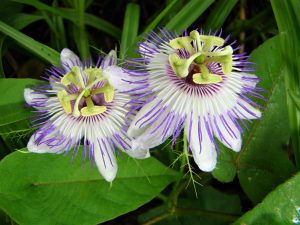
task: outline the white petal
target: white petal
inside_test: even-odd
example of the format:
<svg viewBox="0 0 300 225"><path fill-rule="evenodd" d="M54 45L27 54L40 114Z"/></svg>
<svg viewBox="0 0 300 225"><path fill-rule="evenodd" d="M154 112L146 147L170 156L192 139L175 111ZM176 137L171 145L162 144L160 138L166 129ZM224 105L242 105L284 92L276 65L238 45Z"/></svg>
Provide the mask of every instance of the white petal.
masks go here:
<svg viewBox="0 0 300 225"><path fill-rule="evenodd" d="M30 104L34 104L35 101L39 101L43 98L47 99L47 96L43 94L40 94L29 88L25 88L24 91L24 98L27 104L32 105ZM37 106L36 108L38 108Z"/></svg>
<svg viewBox="0 0 300 225"><path fill-rule="evenodd" d="M125 150L124 152L126 152L130 157L138 159L144 159L150 157L150 154L149 149L146 149L142 147L142 148L139 146L137 146L136 142L131 143L133 144L132 149Z"/></svg>
<svg viewBox="0 0 300 225"><path fill-rule="evenodd" d="M190 129L190 123L189 118L186 122L186 126L187 134L185 135L189 136L190 135L189 145L191 150L192 150L194 160L198 166L202 171L210 172L211 171L215 168L217 161L217 154L214 143L210 140L207 129L204 125L204 121L202 119L198 130L198 120L197 118L193 118L192 124L191 122L192 127ZM201 139L201 144L200 142Z"/></svg>
<svg viewBox="0 0 300 225"><path fill-rule="evenodd" d="M153 101L144 106L137 114L131 123L127 133L128 133L129 137L133 138L132 141L132 150L147 149L152 148L157 146L161 144L173 134L175 122L174 119L171 123L167 117L169 110L166 110L158 113L153 116L156 110L159 110L159 106L153 110L156 105L159 104L157 100L153 100ZM168 130L164 130L166 125L169 121L168 128ZM151 122L150 126L147 125L147 122ZM156 115L159 114L159 117Z"/></svg>
<svg viewBox="0 0 300 225"><path fill-rule="evenodd" d="M110 66L118 64L117 63L117 55L115 50L111 50L109 53L104 59L101 64L101 67L104 69Z"/></svg>
<svg viewBox="0 0 300 225"><path fill-rule="evenodd" d="M132 89L138 85L132 85L133 78L126 74L122 68L117 66L107 66L103 71L103 75L109 82L112 86L120 91L127 91Z"/></svg>
<svg viewBox="0 0 300 225"><path fill-rule="evenodd" d="M137 137L143 133L145 132L146 127L145 127L147 123L142 123L154 114L158 108L158 107L162 107L156 105L160 102L158 98L156 98L142 107L137 113L130 125L127 132L130 137ZM155 109L152 108L156 107L155 108ZM152 111L152 112L149 111L153 110ZM147 115L147 116L144 115L148 114Z"/></svg>
<svg viewBox="0 0 300 225"><path fill-rule="evenodd" d="M222 120L221 117L217 116L212 122L214 129L214 136L216 136L220 142L221 142L227 147L231 149L236 152L239 152L241 148L242 142L242 140L240 132L236 126L230 118L226 115L222 115Z"/></svg>
<svg viewBox="0 0 300 225"><path fill-rule="evenodd" d="M110 148L108 143L106 143L107 152L106 150L104 145L103 145L100 143L94 143L94 159L100 173L104 178L106 181L110 182L114 180L116 176L118 168L116 161L116 159L114 153ZM101 149L100 147L100 144L101 144Z"/></svg>
<svg viewBox="0 0 300 225"><path fill-rule="evenodd" d="M61 65L67 73L68 72L69 72L72 67L76 66L80 66L82 65L80 60L78 56L73 52L69 49L65 48L61 51L60 57Z"/></svg>
<svg viewBox="0 0 300 225"><path fill-rule="evenodd" d="M66 149L67 145L66 142L62 143L61 145L55 146L50 146L48 145L44 142L38 145L35 142L35 140L34 135L32 135L27 145L28 151L35 153L63 153ZM44 137L43 141L47 140Z"/></svg>
<svg viewBox="0 0 300 225"><path fill-rule="evenodd" d="M237 100L238 104L236 106L236 110L234 110L237 115L234 115L238 118L243 119L257 119L261 117L261 111L260 111L245 101L241 99L239 99Z"/></svg>

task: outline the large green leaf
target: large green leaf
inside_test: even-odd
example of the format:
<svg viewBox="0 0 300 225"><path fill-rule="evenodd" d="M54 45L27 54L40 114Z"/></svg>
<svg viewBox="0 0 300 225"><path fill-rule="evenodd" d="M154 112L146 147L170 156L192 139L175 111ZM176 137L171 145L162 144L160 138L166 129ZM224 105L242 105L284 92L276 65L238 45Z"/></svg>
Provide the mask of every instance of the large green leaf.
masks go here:
<svg viewBox="0 0 300 225"><path fill-rule="evenodd" d="M242 187L250 199L255 203L261 201L266 194L291 176L296 169L288 159L287 146L289 139L289 131L285 97L284 84L282 73L282 63L279 45L279 37L275 37L266 42L251 54L251 61L256 62L256 70L255 74L262 79L258 86L263 88L267 91L264 94L266 100L261 103L264 108L262 118L258 120L254 120L249 126L249 130L245 131L241 153L237 155L238 154L221 147L221 153L218 158L217 169L213 172L213 176L220 181L224 182L228 182L232 181L235 175L237 169L240 182Z"/></svg>
<svg viewBox="0 0 300 225"><path fill-rule="evenodd" d="M283 61L285 66L285 70L284 78L286 87L287 97L287 105L289 117L289 123L291 135L291 143L295 158L296 165L299 170L300 168L300 112L295 104L292 94L300 95L300 65L299 67L300 51L299 35L300 25L300 14L299 16L300 1L296 0L283 1L279 1L271 0L273 10L279 30L281 34L281 52L283 56Z"/></svg>
<svg viewBox="0 0 300 225"><path fill-rule="evenodd" d="M24 88L28 87L35 86L38 80L30 79L0 79L0 88L1 92L0 105L0 111L1 115L0 120L0 134L9 149L11 150L26 146L25 140L29 138L27 137L32 133L32 129L29 124L30 109L25 107L25 103L23 95L24 91ZM4 149L0 149L0 151L4 151Z"/></svg>
<svg viewBox="0 0 300 225"><path fill-rule="evenodd" d="M98 172L96 166L91 169L88 162L83 167L81 157L77 157L71 165L72 153L66 156L51 154L38 154L14 152L2 160L0 164L0 207L20 225L40 225L41 221L43 225L65 224L82 225L90 225L109 220L135 209L149 201L161 192L167 185L178 177L177 173L166 167L158 161L153 158L149 158L144 160L135 160L124 156L118 163L118 172L116 180L111 184L106 182Z"/></svg>
<svg viewBox="0 0 300 225"><path fill-rule="evenodd" d="M264 104L265 108L261 119L254 121L252 126L249 131L242 150L237 159L238 176L241 184L244 190L253 202L258 203L265 195L279 184L283 182L291 176L296 169L289 160L287 150L287 145L290 137L289 132L288 119L286 107L286 101L283 76L282 75L282 63L279 46L279 38L275 37L265 43L252 53L251 58L257 65L256 74L262 78L261 86L267 90L266 97L267 98Z"/></svg>
<svg viewBox="0 0 300 225"><path fill-rule="evenodd" d="M257 225L261 224L263 225L268 224L273 225L277 225L300 224L300 196L299 192L300 188L300 172L297 175L289 180L283 184L279 186L264 199L261 204L257 205L254 209L248 212L233 224L238 225L244 224L251 225Z"/></svg>
<svg viewBox="0 0 300 225"><path fill-rule="evenodd" d="M218 156L216 168L214 169L212 173L213 177L220 181L220 182L224 182L224 183L233 181L236 175L236 168L235 161L237 154L231 150L225 147L224 145L220 144L219 145L220 152Z"/></svg>
<svg viewBox="0 0 300 225"><path fill-rule="evenodd" d="M0 133L6 132L10 130L5 130L7 125L17 122L22 121L27 119L29 115L29 109L25 108L24 94L24 88L34 86L37 82L37 80L31 79L0 79L0 88L1 92L0 105L0 110L1 114L0 121Z"/></svg>

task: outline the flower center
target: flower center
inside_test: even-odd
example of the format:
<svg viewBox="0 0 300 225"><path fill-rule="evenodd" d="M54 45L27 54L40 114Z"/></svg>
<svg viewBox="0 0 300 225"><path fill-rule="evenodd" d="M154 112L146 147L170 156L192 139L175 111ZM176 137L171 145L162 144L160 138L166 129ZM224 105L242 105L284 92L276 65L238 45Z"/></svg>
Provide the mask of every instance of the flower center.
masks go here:
<svg viewBox="0 0 300 225"><path fill-rule="evenodd" d="M217 74L212 73L208 68L208 64L215 62L222 67L222 72L226 75L230 74L232 70L232 58L233 50L231 46L227 46L223 47L225 40L219 37L214 36L200 35L198 31L194 30L190 34L189 36L175 38L170 41L169 44L172 48L177 50L181 49L185 49L189 54L189 58L181 58L177 53L169 54L169 60L170 64L174 72L178 77L183 78L192 75L192 81L196 84L205 84L218 83L222 81L222 76ZM197 70L191 71L190 72L190 68L197 68Z"/></svg>
<svg viewBox="0 0 300 225"><path fill-rule="evenodd" d="M57 96L64 110L67 114L71 114L75 117L84 116L82 117L98 115L105 112L108 108L103 104L112 102L114 97L114 89L102 75L102 70L99 68L87 68L83 70L79 66L74 66L61 80L61 84L65 86L67 90L62 90L57 92ZM75 94L70 94L72 93L65 91L74 88L76 89Z"/></svg>

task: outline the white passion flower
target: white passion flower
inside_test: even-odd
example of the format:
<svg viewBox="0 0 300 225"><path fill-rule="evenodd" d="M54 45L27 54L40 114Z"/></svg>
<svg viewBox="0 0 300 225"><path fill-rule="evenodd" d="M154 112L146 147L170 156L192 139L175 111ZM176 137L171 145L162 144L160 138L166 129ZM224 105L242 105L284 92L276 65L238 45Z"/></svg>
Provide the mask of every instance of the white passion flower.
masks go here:
<svg viewBox="0 0 300 225"><path fill-rule="evenodd" d="M147 150L132 151L131 142L126 133L127 121L125 116L128 112L129 108L124 106L131 100L131 95L121 92L128 90L128 84L124 81L128 76L123 69L116 65L117 60L115 51L111 51L102 61L100 56L94 67L91 60L83 64L76 55L68 49L63 49L60 56L61 60L62 69L54 67L47 71L47 77L45 77L49 84L29 89L25 89L24 94L25 99L28 105L34 107L37 113L34 117L34 124L39 126L38 130L32 135L27 146L30 152L41 153L59 153L72 151L75 157L81 144L83 147L82 157L84 162L87 156L88 156L92 163L95 162L104 179L110 182L115 178L117 171L117 167L115 155L115 150L120 149L135 158L144 158L150 156Z"/></svg>
<svg viewBox="0 0 300 225"><path fill-rule="evenodd" d="M237 49L232 48L233 43L227 45L228 37L224 40L220 34L204 35L202 31L193 30L190 34L186 32L179 36L166 30L161 30L159 34L152 32L140 43L139 52L143 58L132 59L130 65L136 68L135 76L139 76L145 82L139 85L143 88L140 95L136 97L133 103L139 103L147 95L148 99L138 106L133 104L133 112L136 108L140 109L136 114L128 130L128 135L133 138L133 147L137 149L151 148L162 143L169 137L173 135L173 145L183 129L188 142L188 149L192 152L194 160L202 171L211 171L215 168L217 159L217 151L216 138L227 147L237 152L240 151L242 142L240 121L260 118L262 113L258 110L259 105L254 102L253 98L264 98L257 92L264 91L257 86L259 78L248 72L252 71L251 62L247 62L248 57L244 54L233 54Z"/></svg>

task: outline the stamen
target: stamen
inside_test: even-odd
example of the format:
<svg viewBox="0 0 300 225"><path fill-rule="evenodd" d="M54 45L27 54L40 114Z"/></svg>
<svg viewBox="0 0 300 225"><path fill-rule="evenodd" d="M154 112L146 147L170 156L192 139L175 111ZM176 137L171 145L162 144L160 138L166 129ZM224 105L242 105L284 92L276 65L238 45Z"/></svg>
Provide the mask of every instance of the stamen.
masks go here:
<svg viewBox="0 0 300 225"><path fill-rule="evenodd" d="M190 54L195 53L195 51L192 45L191 44L192 39L188 36L185 37L179 37L174 39L169 42L169 45L174 49L179 49L183 48L187 50Z"/></svg>
<svg viewBox="0 0 300 225"><path fill-rule="evenodd" d="M57 92L57 96L64 110L67 114L70 114L72 111L70 100L68 98L68 93L64 90L59 91Z"/></svg>
<svg viewBox="0 0 300 225"><path fill-rule="evenodd" d="M75 67L72 67L71 71L65 75L64 76L61 80L61 84L64 84L62 85L67 86L72 83L76 85L76 86L81 88L85 88L85 85L83 80L82 73L81 69L77 66L73 66Z"/></svg>
<svg viewBox="0 0 300 225"><path fill-rule="evenodd" d="M204 35L200 35L198 31L195 30L190 33L190 36L176 38L170 41L169 44L173 49L179 49L183 48L189 52L190 56L188 59L182 58L176 53L169 55L169 61L172 68L175 74L179 77L184 78L188 76L190 71L189 72L190 65L194 63L198 65L202 73L195 73L193 76L193 82L197 84L202 84L217 83L222 81L222 76L217 74L211 74L207 66L207 63L215 62L219 64L222 68L222 72L226 75L231 73L232 69L232 58L233 50L231 46L227 46L223 48L213 50L213 46L219 47L224 46L225 40L219 37L213 36ZM196 42L196 47L193 47L192 42Z"/></svg>
<svg viewBox="0 0 300 225"><path fill-rule="evenodd" d="M101 87L93 91L92 90L92 95L103 93L104 95L104 100L109 103L113 101L114 93L114 88L107 82L105 86L103 87Z"/></svg>
<svg viewBox="0 0 300 225"><path fill-rule="evenodd" d="M92 116L100 114L107 110L106 106L102 106L94 105L92 98L92 96L98 94L103 93L105 102L109 103L113 101L114 95L114 88L108 82L108 80L103 80L102 71L100 68L88 68L83 71L78 67L76 66L71 69L72 70L61 79L61 83L67 87L71 84L75 85L81 89L81 92L78 94L69 94L64 90L58 92L58 97L60 102L66 113L71 114L75 117L84 116ZM105 85L101 87L94 90L92 89L98 82L102 82L104 81ZM79 105L83 97L87 106L80 109ZM71 100L76 100L74 104L73 112L72 113ZM84 76L86 76L88 81L86 87L84 81Z"/></svg>
<svg viewBox="0 0 300 225"><path fill-rule="evenodd" d="M88 107L83 107L80 111L82 116L92 116L100 114L106 111L106 106L95 106L90 96L85 99L87 106Z"/></svg>

